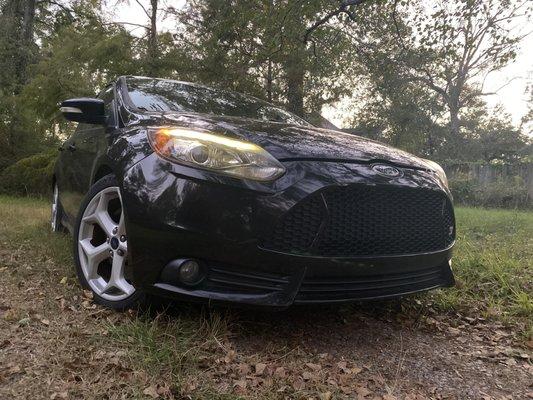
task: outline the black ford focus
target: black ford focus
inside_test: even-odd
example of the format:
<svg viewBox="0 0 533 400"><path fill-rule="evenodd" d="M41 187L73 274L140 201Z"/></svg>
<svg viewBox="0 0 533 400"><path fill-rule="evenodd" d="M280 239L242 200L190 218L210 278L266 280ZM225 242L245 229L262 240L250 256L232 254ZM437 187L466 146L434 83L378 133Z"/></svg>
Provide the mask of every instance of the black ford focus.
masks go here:
<svg viewBox="0 0 533 400"><path fill-rule="evenodd" d="M74 238L74 256L80 284L92 291L97 302L119 309L133 306L149 294L284 307L294 304L338 302L396 297L454 284L450 257L455 238L454 212L445 174L438 164L373 141L338 131L317 128L281 108L249 96L190 83L141 77L121 77L94 99L83 98L63 101L61 110L67 119L79 122L76 132L65 142L56 165L53 184L52 230L69 230Z"/></svg>

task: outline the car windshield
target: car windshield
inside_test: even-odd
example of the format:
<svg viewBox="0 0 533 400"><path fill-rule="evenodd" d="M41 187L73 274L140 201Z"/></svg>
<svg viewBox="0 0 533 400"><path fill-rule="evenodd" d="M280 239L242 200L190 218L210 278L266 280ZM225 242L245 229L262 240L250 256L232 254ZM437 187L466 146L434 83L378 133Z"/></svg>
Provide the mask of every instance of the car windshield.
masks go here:
<svg viewBox="0 0 533 400"><path fill-rule="evenodd" d="M136 108L143 110L157 112L189 112L228 116L241 117L301 125L309 125L305 120L279 107L253 97L230 91L189 83L170 80L146 78L126 78L128 94Z"/></svg>

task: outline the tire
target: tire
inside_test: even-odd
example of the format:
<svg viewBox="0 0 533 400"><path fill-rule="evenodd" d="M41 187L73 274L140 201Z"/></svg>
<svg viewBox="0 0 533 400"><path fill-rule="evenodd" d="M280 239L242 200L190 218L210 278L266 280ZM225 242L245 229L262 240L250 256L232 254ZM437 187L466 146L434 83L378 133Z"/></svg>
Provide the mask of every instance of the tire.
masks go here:
<svg viewBox="0 0 533 400"><path fill-rule="evenodd" d="M95 183L91 188L83 201L76 221L73 238L73 252L76 271L80 284L85 288L91 291L95 302L113 309L122 310L137 307L145 298L144 294L132 285L127 264L127 235L120 191L116 178L112 175L107 175Z"/></svg>
<svg viewBox="0 0 533 400"><path fill-rule="evenodd" d="M59 190L57 184L58 183L54 183L53 190L51 206L51 231L55 233L66 233L67 229L65 227L62 223L63 217L63 210L61 204L59 200Z"/></svg>

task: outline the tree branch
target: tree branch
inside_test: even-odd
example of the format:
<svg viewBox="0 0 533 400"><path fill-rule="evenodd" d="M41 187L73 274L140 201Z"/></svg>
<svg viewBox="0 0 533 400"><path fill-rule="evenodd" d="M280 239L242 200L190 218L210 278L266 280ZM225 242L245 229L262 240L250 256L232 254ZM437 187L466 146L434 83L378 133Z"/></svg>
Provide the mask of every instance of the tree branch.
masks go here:
<svg viewBox="0 0 533 400"><path fill-rule="evenodd" d="M102 25L130 25L144 28L145 29L149 29L149 27L145 25L135 23L119 21L114 22L102 23Z"/></svg>
<svg viewBox="0 0 533 400"><path fill-rule="evenodd" d="M151 18L150 15L147 10L144 6L139 0L135 0L135 1L142 9L146 15L149 19Z"/></svg>
<svg viewBox="0 0 533 400"><path fill-rule="evenodd" d="M338 8L326 14L325 16L318 20L305 31L303 42L307 43L311 34L321 26L326 23L332 18L344 13L352 20L355 19L353 15L348 8L350 6L357 6L363 3L368 0L344 0Z"/></svg>

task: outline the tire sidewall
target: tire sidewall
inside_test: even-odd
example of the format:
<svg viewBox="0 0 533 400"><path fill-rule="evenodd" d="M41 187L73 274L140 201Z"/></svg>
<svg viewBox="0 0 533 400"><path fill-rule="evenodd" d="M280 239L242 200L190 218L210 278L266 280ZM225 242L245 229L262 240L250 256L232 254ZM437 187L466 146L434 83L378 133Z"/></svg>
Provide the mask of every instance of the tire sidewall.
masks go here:
<svg viewBox="0 0 533 400"><path fill-rule="evenodd" d="M83 200L78 213L73 233L73 251L76 273L81 286L85 289L90 290L93 294L93 300L97 303L113 309L122 310L128 309L138 305L144 297L143 293L139 289L135 288L135 292L125 299L114 301L108 300L100 296L92 290L86 279L81 266L78 242L79 232L81 225L81 221L85 210L94 196L104 189L115 186L120 187L116 178L112 175L106 175L95 183L91 188Z"/></svg>
<svg viewBox="0 0 533 400"><path fill-rule="evenodd" d="M51 214L50 221L54 223L54 226L51 226L51 231L55 233L65 233L66 231L65 227L64 227L62 222L63 212L61 204L59 200L59 190L56 182L53 186L52 199L52 205L55 200L56 202L56 213L55 217L52 213L52 209L50 209ZM56 189L58 191L58 195L55 199L55 193ZM55 218L55 222L54 219Z"/></svg>

